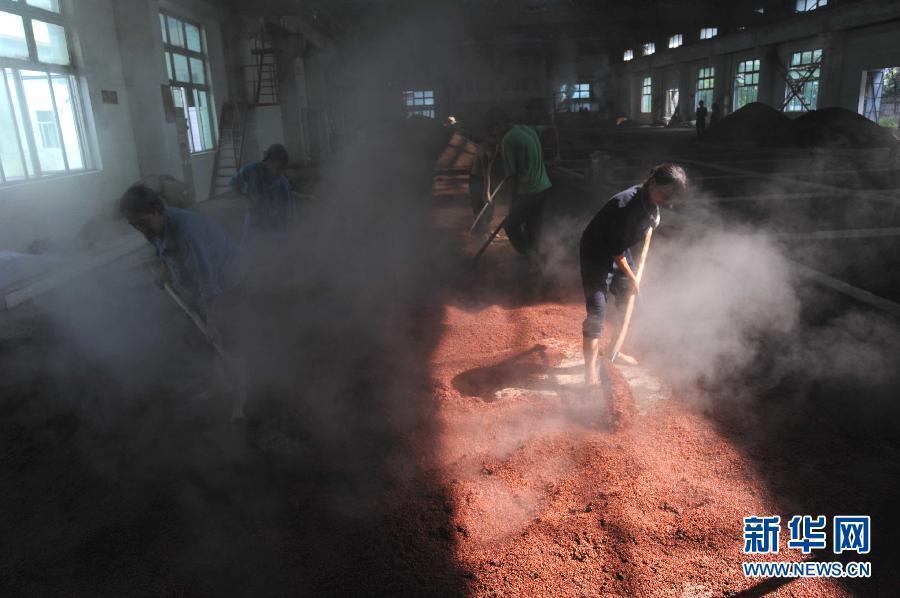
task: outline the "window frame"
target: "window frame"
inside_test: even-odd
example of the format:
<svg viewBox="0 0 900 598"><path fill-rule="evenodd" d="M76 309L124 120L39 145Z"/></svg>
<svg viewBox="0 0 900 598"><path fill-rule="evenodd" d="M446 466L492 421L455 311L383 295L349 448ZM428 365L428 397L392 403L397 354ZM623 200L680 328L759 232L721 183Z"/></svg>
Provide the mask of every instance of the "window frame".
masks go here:
<svg viewBox="0 0 900 598"><path fill-rule="evenodd" d="M218 147L217 116L210 78L210 70L206 31L202 24L161 9L158 12L160 19L165 19L165 34L162 38L164 52L163 57L166 63L169 85L176 110L180 110L185 120L190 155L216 151ZM202 108L196 105L195 92L205 92L207 101L206 113L209 123L210 147L195 148L194 131L191 126L188 108L194 108L199 112ZM199 31L200 45L200 52L188 48L187 25L195 27ZM179 46L171 43L170 19L179 23L185 46ZM175 65L175 54L185 57L187 64L187 81L178 80ZM203 73L203 83L194 82L194 71L191 59L201 61ZM176 87L184 90L182 98L188 102L180 107L175 101ZM197 137L203 144L203 131L197 131ZM161 21L159 34L163 34ZM198 113L198 127L200 122Z"/></svg>
<svg viewBox="0 0 900 598"><path fill-rule="evenodd" d="M623 62L627 62L633 60L634 58L634 54L633 50L629 49L630 50L625 50L623 53Z"/></svg>
<svg viewBox="0 0 900 598"><path fill-rule="evenodd" d="M582 82L573 83L569 97L571 112L579 112L585 108L590 111L594 101L592 91L592 86L591 82Z"/></svg>
<svg viewBox="0 0 900 598"><path fill-rule="evenodd" d="M812 12L824 8L828 6L828 0L795 0L795 13L803 13Z"/></svg>
<svg viewBox="0 0 900 598"><path fill-rule="evenodd" d="M574 100L589 100L592 98L591 93L591 82L580 82L573 84L571 99Z"/></svg>
<svg viewBox="0 0 900 598"><path fill-rule="evenodd" d="M22 18L28 58L0 57L0 83L5 89L9 103L7 107L13 120L15 135L9 134L8 138L15 139L24 174L11 179L0 161L0 188L8 186L71 176L96 170L94 153L89 143L82 94L72 39L62 1L58 12L30 5L23 0L0 0L0 10ZM58 26L63 29L68 63L64 64L45 62L39 59L32 21L37 21ZM53 115L53 122L37 122L37 110L33 120L23 82L23 72L39 73L46 78ZM74 142L80 155L81 167L71 167L60 115L60 109L53 79L64 79L71 102L72 124L75 134ZM54 131L58 147L42 146L48 149L58 149L61 155L63 170L45 170L42 166L37 142L44 139L43 125L55 127Z"/></svg>
<svg viewBox="0 0 900 598"><path fill-rule="evenodd" d="M761 68L761 59L752 58L739 61L735 69L734 92L733 105L735 111L750 103L758 101L759 83ZM740 105L739 98L742 91L751 88L755 88L754 97L752 101ZM748 75L753 82L746 83ZM747 70L746 66L749 62L751 70ZM740 70L743 66L744 70Z"/></svg>
<svg viewBox="0 0 900 598"><path fill-rule="evenodd" d="M655 42L648 42L641 45L641 56L648 56L656 53Z"/></svg>
<svg viewBox="0 0 900 598"><path fill-rule="evenodd" d="M824 63L824 52L822 48L794 50L790 54L790 58L786 72L786 78L792 78L792 74L796 73L796 80L803 81L800 93L794 94L790 85L786 82L782 112L788 112L797 113L810 111L818 108L819 86L821 79L821 70ZM815 101L810 103L808 92L811 83L815 91ZM810 62L804 62L803 54L810 54ZM794 58L799 55L798 63L794 65ZM810 70L814 65L815 69Z"/></svg>
<svg viewBox="0 0 900 598"><path fill-rule="evenodd" d="M674 34L669 37L668 46L669 49L672 49L680 47L683 45L683 34L679 33L680 34Z"/></svg>
<svg viewBox="0 0 900 598"><path fill-rule="evenodd" d="M435 93L434 89L416 88L402 90L402 97L406 116L409 117L416 115L434 119L436 118L436 106ZM421 97L416 96L421 93ZM415 102L421 101L420 104Z"/></svg>
<svg viewBox="0 0 900 598"><path fill-rule="evenodd" d="M712 39L718 36L718 27L711 26L709 27L702 27L700 31L700 40L707 40Z"/></svg>
<svg viewBox="0 0 900 598"><path fill-rule="evenodd" d="M29 5L23 0L14 1L10 0L0 0L0 11L11 13L22 17L27 49L29 54L27 59L0 57L0 67L22 68L32 70L43 70L35 67L47 67L74 75L76 72L72 42L66 20L61 9L58 13ZM60 26L65 30L66 48L69 58L69 64L63 64L43 62L38 59L37 46L31 21L35 20Z"/></svg>
<svg viewBox="0 0 900 598"><path fill-rule="evenodd" d="M715 101L715 77L716 75L714 66L704 66L698 68L697 73L695 100L695 106L698 106L700 100L704 100L708 110L711 110L712 103ZM706 81L710 81L709 87L702 83ZM707 100L707 93L709 94Z"/></svg>
<svg viewBox="0 0 900 598"><path fill-rule="evenodd" d="M642 78L641 87L641 101L640 110L642 114L652 114L652 76L647 76Z"/></svg>

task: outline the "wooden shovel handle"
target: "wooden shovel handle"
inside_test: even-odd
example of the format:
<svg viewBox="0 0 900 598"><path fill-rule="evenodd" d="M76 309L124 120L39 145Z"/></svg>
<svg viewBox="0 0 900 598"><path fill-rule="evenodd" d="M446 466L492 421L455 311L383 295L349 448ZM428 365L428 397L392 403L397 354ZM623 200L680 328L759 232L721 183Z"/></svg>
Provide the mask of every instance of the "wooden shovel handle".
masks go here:
<svg viewBox="0 0 900 598"><path fill-rule="evenodd" d="M609 355L610 362L614 361L619 353L626 337L634 309L636 298L636 294L632 294L628 299L624 316L618 336ZM640 283L644 270L653 231L651 226L646 233L638 265L635 275L638 283Z"/></svg>

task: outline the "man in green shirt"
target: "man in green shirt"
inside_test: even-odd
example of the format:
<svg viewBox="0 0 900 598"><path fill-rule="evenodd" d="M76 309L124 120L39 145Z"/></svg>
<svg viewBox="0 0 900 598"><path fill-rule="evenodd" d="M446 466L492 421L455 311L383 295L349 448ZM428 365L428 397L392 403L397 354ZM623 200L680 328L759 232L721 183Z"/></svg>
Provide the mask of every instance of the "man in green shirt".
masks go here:
<svg viewBox="0 0 900 598"><path fill-rule="evenodd" d="M502 109L492 108L486 116L485 128L492 137L499 140L502 165L512 192L512 201L504 228L513 247L522 254L531 254L536 250L539 239L542 210L548 191L552 186L545 167L540 134L550 127L512 124L508 116ZM557 136L556 144L557 154L559 147Z"/></svg>

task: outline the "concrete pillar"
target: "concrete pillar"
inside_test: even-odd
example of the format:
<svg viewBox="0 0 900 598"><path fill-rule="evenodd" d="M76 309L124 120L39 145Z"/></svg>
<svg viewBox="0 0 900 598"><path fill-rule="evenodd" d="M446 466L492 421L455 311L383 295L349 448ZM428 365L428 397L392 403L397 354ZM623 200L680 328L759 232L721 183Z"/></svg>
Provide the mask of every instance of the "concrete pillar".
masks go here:
<svg viewBox="0 0 900 598"><path fill-rule="evenodd" d="M756 55L760 57L760 76L758 96L759 101L779 110L783 107L785 83L780 71L781 67L778 52L778 45L757 46Z"/></svg>
<svg viewBox="0 0 900 598"><path fill-rule="evenodd" d="M730 92L733 76L731 72L731 65L730 54L711 57L711 64L715 69L715 80L713 98L713 103L718 103L725 115L726 98ZM712 105L707 106L711 117L712 109Z"/></svg>
<svg viewBox="0 0 900 598"><path fill-rule="evenodd" d="M834 106L840 105L841 82L846 44L846 31L835 31L823 35L823 65L820 75L818 105L817 107Z"/></svg>

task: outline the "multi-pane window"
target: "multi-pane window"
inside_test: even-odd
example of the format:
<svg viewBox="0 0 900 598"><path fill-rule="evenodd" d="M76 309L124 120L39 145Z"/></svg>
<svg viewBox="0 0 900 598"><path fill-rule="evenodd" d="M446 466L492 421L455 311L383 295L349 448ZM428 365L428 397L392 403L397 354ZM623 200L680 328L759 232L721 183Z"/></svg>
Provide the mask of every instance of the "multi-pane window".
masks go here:
<svg viewBox="0 0 900 598"><path fill-rule="evenodd" d="M591 91L591 83L579 83L571 84L565 83L560 85L555 96L555 109L558 111L579 112L585 109L590 110L593 102Z"/></svg>
<svg viewBox="0 0 900 598"><path fill-rule="evenodd" d="M759 84L760 60L749 60L738 63L737 72L735 77L734 102L734 109L736 110L750 103L757 101Z"/></svg>
<svg viewBox="0 0 900 598"><path fill-rule="evenodd" d="M823 7L827 5L827 0L796 0L796 12L806 12L815 10Z"/></svg>
<svg viewBox="0 0 900 598"><path fill-rule="evenodd" d="M718 31L717 27L707 27L701 29L700 34L700 40L712 39L718 35Z"/></svg>
<svg viewBox="0 0 900 598"><path fill-rule="evenodd" d="M571 111L580 111L584 109L590 110L592 98L591 95L591 83L577 83L572 86L571 97L572 100Z"/></svg>
<svg viewBox="0 0 900 598"><path fill-rule="evenodd" d="M0 133L0 184L20 182L25 180L86 170L90 168L82 109L69 49L66 25L58 0L5 0L0 3Z"/></svg>
<svg viewBox="0 0 900 598"><path fill-rule="evenodd" d="M203 29L198 25L161 13L159 17L161 32L164 44L166 65L175 107L181 111L186 124L190 151L195 153L215 149L215 114L211 96L208 74L208 64Z"/></svg>
<svg viewBox="0 0 900 598"><path fill-rule="evenodd" d="M433 90L411 90L403 92L404 102L406 110L408 116L417 115L433 118L435 118L435 107L434 94Z"/></svg>
<svg viewBox="0 0 900 598"><path fill-rule="evenodd" d="M670 49L680 47L683 43L683 34L675 34L669 38L668 46Z"/></svg>
<svg viewBox="0 0 900 598"><path fill-rule="evenodd" d="M648 113L652 112L652 80L650 76L642 78L641 103L641 113Z"/></svg>
<svg viewBox="0 0 900 598"><path fill-rule="evenodd" d="M50 149L57 149L61 147L60 139L56 125L54 112L47 110L36 111L36 118L40 134L41 144L44 147Z"/></svg>
<svg viewBox="0 0 900 598"><path fill-rule="evenodd" d="M705 106L709 109L713 102L713 98L715 83L715 71L714 67L703 67L698 69L696 100L698 105L701 100L704 101Z"/></svg>
<svg viewBox="0 0 900 598"><path fill-rule="evenodd" d="M623 54L623 61L629 61L633 59L634 55L633 50L625 50Z"/></svg>
<svg viewBox="0 0 900 598"><path fill-rule="evenodd" d="M785 102L783 107L784 111L803 111L816 109L819 89L819 80L821 75L822 53L820 49L792 53L785 94Z"/></svg>
<svg viewBox="0 0 900 598"><path fill-rule="evenodd" d="M655 42L648 42L650 43L643 44L641 48L641 52L642 56L651 55L655 53Z"/></svg>
<svg viewBox="0 0 900 598"><path fill-rule="evenodd" d="M861 113L867 118L884 126L896 128L900 119L900 67L889 67L865 71L866 82L864 95L861 104Z"/></svg>

